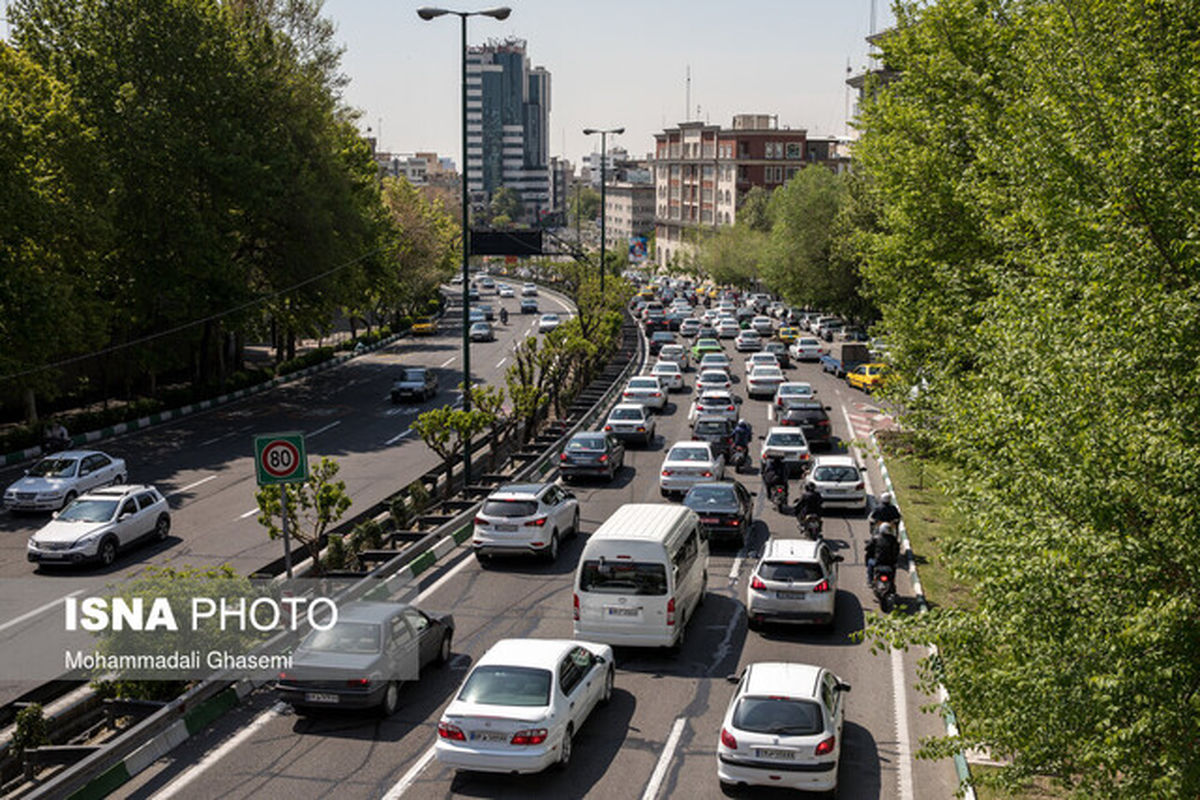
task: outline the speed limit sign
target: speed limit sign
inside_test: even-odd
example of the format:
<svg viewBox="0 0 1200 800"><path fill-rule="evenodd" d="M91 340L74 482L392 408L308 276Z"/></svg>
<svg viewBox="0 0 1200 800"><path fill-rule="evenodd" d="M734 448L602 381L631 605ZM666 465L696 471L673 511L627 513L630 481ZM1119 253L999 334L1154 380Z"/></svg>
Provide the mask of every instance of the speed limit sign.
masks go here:
<svg viewBox="0 0 1200 800"><path fill-rule="evenodd" d="M298 432L289 432L254 436L257 482L259 486L303 482L307 477L307 462L303 434Z"/></svg>

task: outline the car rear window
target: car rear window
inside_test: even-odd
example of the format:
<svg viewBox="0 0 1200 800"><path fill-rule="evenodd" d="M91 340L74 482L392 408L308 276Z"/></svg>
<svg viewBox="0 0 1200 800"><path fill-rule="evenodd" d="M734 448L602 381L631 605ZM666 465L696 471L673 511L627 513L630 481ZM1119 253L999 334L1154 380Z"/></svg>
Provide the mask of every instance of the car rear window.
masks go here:
<svg viewBox="0 0 1200 800"><path fill-rule="evenodd" d="M301 644L300 649L318 652L330 652L359 654L380 653L380 625L373 623L340 621L327 630L313 630Z"/></svg>
<svg viewBox="0 0 1200 800"><path fill-rule="evenodd" d="M707 448L699 447L676 447L671 450L668 455L667 460L672 461L695 461L706 462L710 460L710 454Z"/></svg>
<svg viewBox="0 0 1200 800"><path fill-rule="evenodd" d="M656 378L641 378L643 379L633 378L629 384L630 388L644 388L657 389L659 385Z"/></svg>
<svg viewBox="0 0 1200 800"><path fill-rule="evenodd" d="M765 442L769 446L801 446L807 444L803 435L799 433L771 433Z"/></svg>
<svg viewBox="0 0 1200 800"><path fill-rule="evenodd" d="M655 332L652 336L652 341L656 341L670 343L674 341L674 335L667 332Z"/></svg>
<svg viewBox="0 0 1200 800"><path fill-rule="evenodd" d="M481 512L484 516L514 518L531 516L538 510L536 501L518 500L492 500L488 499L483 505Z"/></svg>
<svg viewBox="0 0 1200 800"><path fill-rule="evenodd" d="M694 428L694 432L697 436L704 435L726 435L730 432L730 427L726 421L710 420L712 421L698 421Z"/></svg>
<svg viewBox="0 0 1200 800"><path fill-rule="evenodd" d="M823 579L824 575L820 566L817 562L800 561L764 561L759 565L758 574L763 580L774 581L815 582Z"/></svg>
<svg viewBox="0 0 1200 800"><path fill-rule="evenodd" d="M572 439L568 444L566 449L574 451L600 451L605 449L605 440L599 437L588 437L584 438L580 438Z"/></svg>
<svg viewBox="0 0 1200 800"><path fill-rule="evenodd" d="M813 480L821 482L850 482L859 480L859 472L855 467L849 466L820 466L813 472Z"/></svg>
<svg viewBox="0 0 1200 800"><path fill-rule="evenodd" d="M477 666L464 685L458 697L461 700L484 705L536 707L550 705L551 672L543 669L494 665Z"/></svg>
<svg viewBox="0 0 1200 800"><path fill-rule="evenodd" d="M621 560L598 559L585 561L581 570L579 582L579 591L610 594L663 595L667 594L667 578L664 564Z"/></svg>
<svg viewBox="0 0 1200 800"><path fill-rule="evenodd" d="M644 414L640 409L628 408L615 408L610 414L610 419L621 420L640 420L644 418Z"/></svg>
<svg viewBox="0 0 1200 800"><path fill-rule="evenodd" d="M811 701L769 697L748 697L740 699L732 720L734 726L747 732L784 735L813 735L824 731L823 715L818 704Z"/></svg>
<svg viewBox="0 0 1200 800"><path fill-rule="evenodd" d="M702 486L691 488L683 501L686 506L695 510L707 507L726 506L735 505L736 501L733 488L728 486Z"/></svg>
<svg viewBox="0 0 1200 800"><path fill-rule="evenodd" d="M409 369L404 371L403 376L403 380L408 381L423 381L425 373L424 369Z"/></svg>

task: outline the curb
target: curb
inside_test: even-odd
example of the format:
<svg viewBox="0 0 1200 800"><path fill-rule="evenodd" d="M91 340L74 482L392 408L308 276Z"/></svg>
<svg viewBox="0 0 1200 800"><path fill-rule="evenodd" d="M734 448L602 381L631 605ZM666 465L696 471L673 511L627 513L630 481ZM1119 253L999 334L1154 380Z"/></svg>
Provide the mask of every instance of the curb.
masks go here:
<svg viewBox="0 0 1200 800"><path fill-rule="evenodd" d="M245 398L333 367L358 356L380 349L407 335L407 331L393 334L373 344L354 351L339 353L327 361L242 389L210 399L186 405L181 408L157 412L130 422L121 423L71 437L71 447L92 443L137 430L146 428ZM0 456L0 468L39 457L43 454L41 447L34 447Z"/></svg>
<svg viewBox="0 0 1200 800"><path fill-rule="evenodd" d="M928 605L919 578L915 558L907 532L906 526L902 518L899 523L898 527L903 557L907 560L910 579L917 597L920 613L927 613ZM955 768L964 800L976 800L976 795L973 787L970 783L970 768L961 748L953 754ZM956 717L950 705L949 695L944 686L938 684L938 697L947 734L955 738L959 734ZM874 431L872 431L870 441L883 478L885 490L896 497L893 485ZM928 649L934 658L940 658L940 653L936 645L931 644Z"/></svg>

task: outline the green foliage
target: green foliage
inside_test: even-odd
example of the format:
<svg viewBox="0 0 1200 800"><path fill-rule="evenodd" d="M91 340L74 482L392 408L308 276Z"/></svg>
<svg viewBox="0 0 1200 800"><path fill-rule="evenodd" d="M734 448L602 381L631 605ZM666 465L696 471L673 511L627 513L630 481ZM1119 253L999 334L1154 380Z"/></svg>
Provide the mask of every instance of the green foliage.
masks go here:
<svg viewBox="0 0 1200 800"><path fill-rule="evenodd" d="M421 413L411 426L430 448L443 459L446 468L447 480L444 487L445 496L450 496L451 484L449 478L454 460L465 444L470 441L491 423L487 413L475 408L468 411L446 406Z"/></svg>
<svg viewBox="0 0 1200 800"><path fill-rule="evenodd" d="M886 62L901 74L863 106L857 155L870 224L857 226L865 282L883 317L897 370L920 395L908 401L908 423L926 435L954 470L944 486L967 524L947 546L949 568L973 592L971 608L941 608L921 617L889 620L877 633L900 642L936 642L943 658L925 663L923 679L942 681L953 697L965 745L981 745L1013 764L989 777L1009 786L1043 774L1082 798L1188 798L1200 796L1200 539L1194 492L1200 478L1200 296L1197 292L1200 120L1194 108L1200 60L1194 33L1200 14L1190 3L1052 2L1006 3L947 0L898 8L898 27L882 41ZM942 740L927 750L936 755L960 743Z"/></svg>
<svg viewBox="0 0 1200 800"><path fill-rule="evenodd" d="M259 489L256 495L259 512L257 521L267 529L270 539L281 537L282 506L283 492L287 491L287 506L290 534L308 553L316 573L321 571L320 554L321 538L329 527L340 519L352 503L343 480L334 480L340 468L336 460L323 456L317 465L310 464L308 478L304 483L266 486Z"/></svg>
<svg viewBox="0 0 1200 800"><path fill-rule="evenodd" d="M568 224L574 225L577 215L582 224L594 223L600 216L600 203L601 199L599 191L587 186L568 194Z"/></svg>
<svg viewBox="0 0 1200 800"><path fill-rule="evenodd" d="M498 227L502 227L522 218L525 212L524 205L520 193L510 187L505 186L498 189L493 195L490 206L490 212L492 216L492 223Z"/></svg>
<svg viewBox="0 0 1200 800"><path fill-rule="evenodd" d="M704 242L698 258L698 265L701 272L719 285L731 285L748 288L756 284L763 269L762 264L766 248L767 238L762 232L748 225L737 224L729 227L724 227Z"/></svg>
<svg viewBox="0 0 1200 800"><path fill-rule="evenodd" d="M407 488L408 501L414 515L423 511L428 507L430 499L430 495L425 485L420 479L411 483Z"/></svg>
<svg viewBox="0 0 1200 800"><path fill-rule="evenodd" d="M743 198L737 212L737 224L741 226L760 233L768 233L772 230L771 201L771 193L762 186L755 186L749 190Z"/></svg>
<svg viewBox="0 0 1200 800"><path fill-rule="evenodd" d="M353 569L356 563L352 549L347 547L344 536L337 534L330 534L327 538L327 545L322 557L323 570L332 571Z"/></svg>
<svg viewBox="0 0 1200 800"><path fill-rule="evenodd" d="M15 723L10 742L13 756L20 759L24 752L28 749L50 744L49 727L44 715L43 707L37 703L31 703L20 710L15 717Z"/></svg>

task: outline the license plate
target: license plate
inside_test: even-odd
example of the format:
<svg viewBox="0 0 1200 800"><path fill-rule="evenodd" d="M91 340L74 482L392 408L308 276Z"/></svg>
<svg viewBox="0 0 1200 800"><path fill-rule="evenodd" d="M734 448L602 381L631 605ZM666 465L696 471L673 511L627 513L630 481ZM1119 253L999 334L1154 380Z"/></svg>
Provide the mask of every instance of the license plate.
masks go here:
<svg viewBox="0 0 1200 800"><path fill-rule="evenodd" d="M513 524L498 524L494 526L496 531L503 532L514 532L517 530L517 526Z"/></svg>
<svg viewBox="0 0 1200 800"><path fill-rule="evenodd" d="M341 702L338 694L326 693L309 692L305 694L305 701L313 703L331 703L335 704Z"/></svg>
<svg viewBox="0 0 1200 800"><path fill-rule="evenodd" d="M508 742L511 737L506 733L498 731L472 731L470 735L471 741L500 742Z"/></svg>
<svg viewBox="0 0 1200 800"><path fill-rule="evenodd" d="M849 490L845 489L833 488L829 488L825 490L825 494L834 495L839 495L846 494Z"/></svg>
<svg viewBox="0 0 1200 800"><path fill-rule="evenodd" d="M720 521L717 517L702 517L699 522L706 524L718 524Z"/></svg>
<svg viewBox="0 0 1200 800"><path fill-rule="evenodd" d="M606 607L607 616L624 617L636 617L640 615L640 609L636 608L618 607L611 607Z"/></svg>
<svg viewBox="0 0 1200 800"><path fill-rule="evenodd" d="M770 748L756 748L756 756L761 759L768 760L795 760L795 751Z"/></svg>
<svg viewBox="0 0 1200 800"><path fill-rule="evenodd" d="M778 591L776 595L778 599L804 599L805 595L805 592L782 591Z"/></svg>
<svg viewBox="0 0 1200 800"><path fill-rule="evenodd" d="M64 553L54 552L41 552L41 558L46 559L60 559L64 557Z"/></svg>

